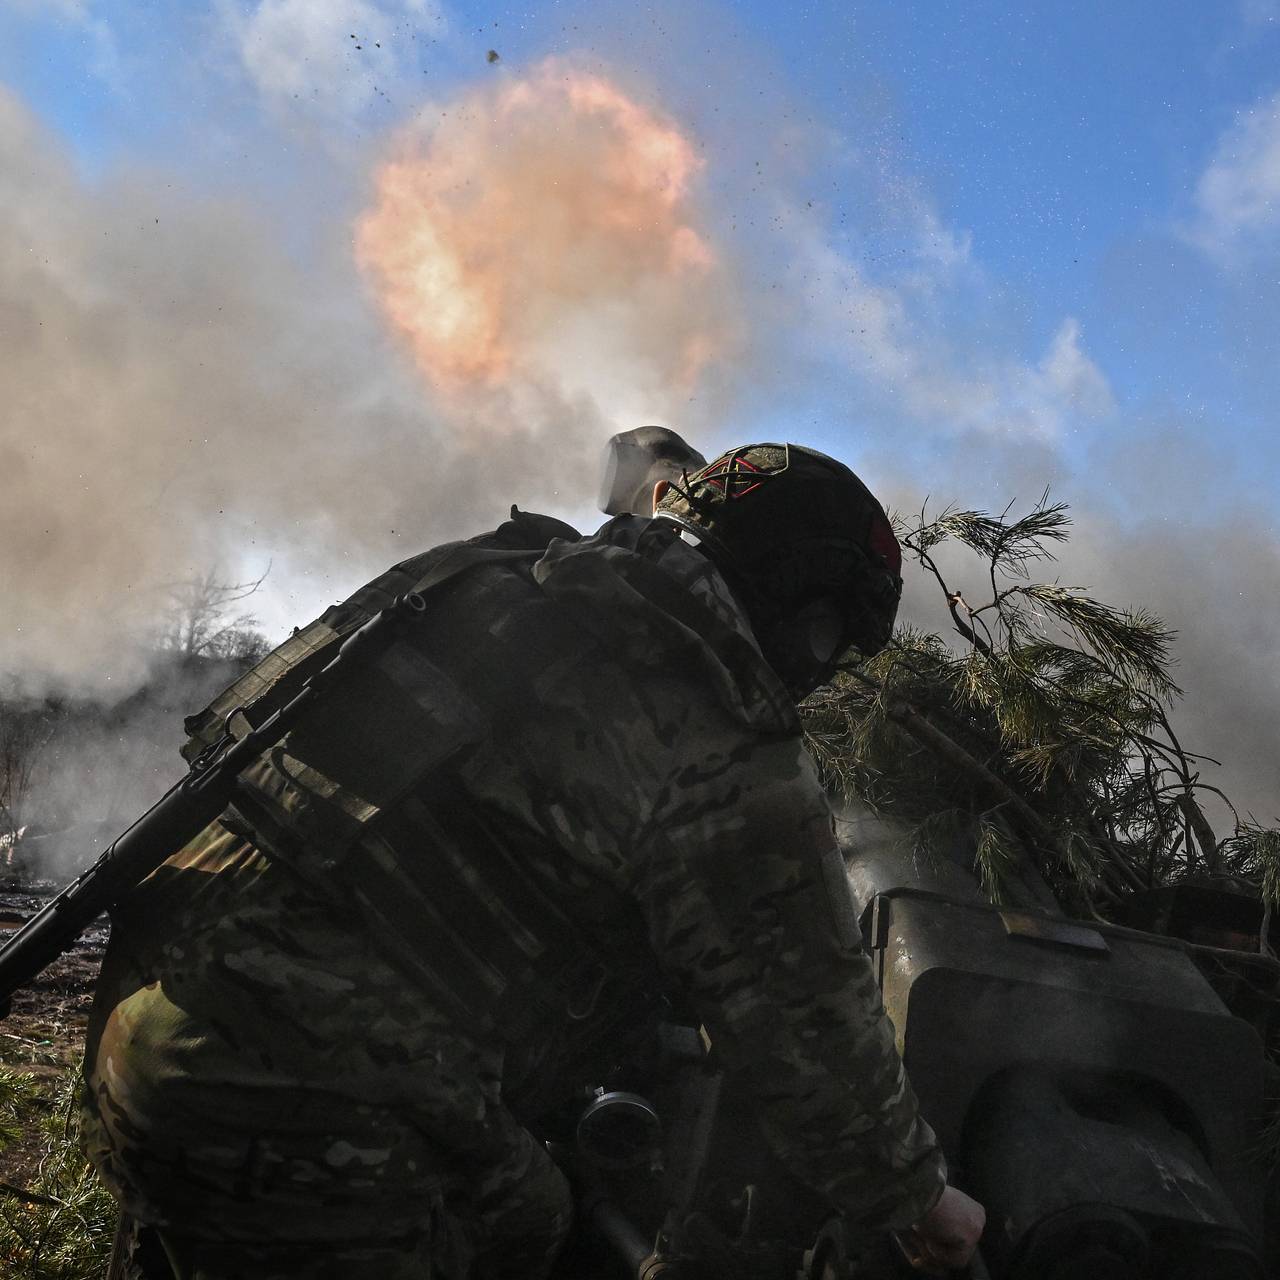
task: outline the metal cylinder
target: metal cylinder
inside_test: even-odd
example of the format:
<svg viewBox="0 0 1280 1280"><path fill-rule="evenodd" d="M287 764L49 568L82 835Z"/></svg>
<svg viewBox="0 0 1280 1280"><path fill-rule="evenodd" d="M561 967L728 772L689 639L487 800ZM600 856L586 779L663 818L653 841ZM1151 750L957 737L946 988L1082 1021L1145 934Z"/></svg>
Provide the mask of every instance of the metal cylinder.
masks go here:
<svg viewBox="0 0 1280 1280"><path fill-rule="evenodd" d="M1144 1275L1149 1253L1149 1241L1143 1228L1131 1215L1102 1204L1085 1204L1057 1213L1036 1224L1021 1243L1009 1272L1010 1280L1116 1280L1137 1280Z"/></svg>
<svg viewBox="0 0 1280 1280"><path fill-rule="evenodd" d="M1164 1275L1167 1280L1263 1280L1263 1270L1255 1254L1241 1241L1225 1238L1216 1240L1186 1240L1174 1251Z"/></svg>
<svg viewBox="0 0 1280 1280"><path fill-rule="evenodd" d="M644 1097L624 1091L601 1092L579 1118L576 1133L578 1155L596 1168L618 1170L641 1167L659 1159L662 1141L661 1122L654 1108Z"/></svg>

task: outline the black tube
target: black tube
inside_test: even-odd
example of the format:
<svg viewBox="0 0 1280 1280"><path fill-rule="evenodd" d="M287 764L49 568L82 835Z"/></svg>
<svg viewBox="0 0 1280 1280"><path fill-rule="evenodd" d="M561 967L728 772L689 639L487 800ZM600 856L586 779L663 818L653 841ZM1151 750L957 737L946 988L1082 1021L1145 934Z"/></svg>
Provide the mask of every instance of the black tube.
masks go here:
<svg viewBox="0 0 1280 1280"><path fill-rule="evenodd" d="M622 1212L619 1208L608 1199L602 1197L595 1200L587 1206L586 1216L590 1227L608 1243L625 1265L629 1276L641 1277L654 1253L652 1241L648 1240Z"/></svg>

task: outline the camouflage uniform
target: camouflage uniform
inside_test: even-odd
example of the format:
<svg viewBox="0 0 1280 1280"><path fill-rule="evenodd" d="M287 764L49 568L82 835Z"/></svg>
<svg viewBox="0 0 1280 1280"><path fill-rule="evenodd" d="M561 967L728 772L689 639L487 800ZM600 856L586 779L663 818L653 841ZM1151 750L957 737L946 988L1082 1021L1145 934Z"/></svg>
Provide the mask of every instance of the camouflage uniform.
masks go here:
<svg viewBox="0 0 1280 1280"><path fill-rule="evenodd" d="M870 969L848 927L848 899L827 805L801 742L797 715L718 573L670 529L622 516L593 537L479 563L428 598L427 619L363 683L341 692L245 776L243 800L143 884L116 921L90 1036L85 1109L89 1154L128 1212L159 1227L181 1277L544 1275L568 1226L572 1206L563 1178L509 1108L516 1062L539 1061L564 1026L585 966L550 980L556 947L533 935L564 931L633 991L665 974L691 1001L726 1064L751 1090L768 1137L797 1173L855 1219L898 1226L917 1219L939 1194L945 1173L930 1130L919 1118ZM437 877L455 862L447 893Z"/></svg>

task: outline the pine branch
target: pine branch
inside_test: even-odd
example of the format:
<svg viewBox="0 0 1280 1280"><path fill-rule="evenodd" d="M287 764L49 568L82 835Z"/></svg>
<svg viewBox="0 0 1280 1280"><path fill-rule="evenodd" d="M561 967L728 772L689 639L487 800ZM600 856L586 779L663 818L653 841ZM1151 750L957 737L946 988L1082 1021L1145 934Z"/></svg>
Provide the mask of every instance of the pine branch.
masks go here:
<svg viewBox="0 0 1280 1280"><path fill-rule="evenodd" d="M810 733L824 770L850 791L916 824L917 840L932 843L934 814L962 814L965 838L980 852L975 866L994 892L1000 863L999 831L1007 830L1045 865L1059 892L1077 895L1086 914L1107 898L1186 873L1201 859L1210 868L1260 866L1262 855L1244 840L1216 841L1200 797L1222 792L1199 779L1198 756L1184 749L1170 725L1167 706L1180 692L1169 674L1171 631L1153 614L1111 607L1072 587L1026 581L1031 563L1051 559L1071 527L1065 506L1047 504L1047 493L1033 511L1019 519L972 510L949 510L930 520L923 509L912 528L895 523L902 546L936 582L964 651L928 633L913 633L853 671L818 707L806 707ZM982 557L991 597L979 601L954 588L934 558L935 548L951 539ZM998 812L996 836L984 828ZM1274 888L1280 893L1279 854Z"/></svg>
<svg viewBox="0 0 1280 1280"><path fill-rule="evenodd" d="M931 524L912 532L913 540L923 541L925 551L952 536L995 566L1020 577L1025 575L1028 564L1033 561L1051 559L1054 555L1042 544L1048 542L1065 542L1069 536L1070 521L1065 503L1050 506L1038 505L1033 511L1013 522L977 510L947 511Z"/></svg>
<svg viewBox="0 0 1280 1280"><path fill-rule="evenodd" d="M864 672L852 669L849 674L878 693L888 717L901 726L911 737L981 785L997 802L1009 805L1033 832L1048 839L1050 830L1031 806L1004 782L903 699L892 694L882 685Z"/></svg>
<svg viewBox="0 0 1280 1280"><path fill-rule="evenodd" d="M1006 806L1018 819L1034 843L1047 852L1057 847L1053 829L1029 803L1010 786L903 699L896 696L866 673L853 669L848 674L876 691L886 715L905 730L913 739L981 786L999 805ZM1098 845L1114 874L1130 888L1141 889L1146 887L1139 876L1109 840L1102 839Z"/></svg>
<svg viewBox="0 0 1280 1280"><path fill-rule="evenodd" d="M994 820L994 813L981 815L979 822L979 836L975 850L974 861L984 894L994 905L1006 902L1006 885L1020 859L1018 852L1000 823Z"/></svg>
<svg viewBox="0 0 1280 1280"><path fill-rule="evenodd" d="M29 1203L43 1205L56 1208L66 1208L67 1202L58 1198L29 1190L0 1180L0 1194Z"/></svg>
<svg viewBox="0 0 1280 1280"><path fill-rule="evenodd" d="M1098 654L1160 696L1166 698L1180 692L1168 676L1169 646L1176 634L1145 609L1131 613L1099 602L1079 593L1079 589L1053 584L1028 583L1020 593L1042 606Z"/></svg>

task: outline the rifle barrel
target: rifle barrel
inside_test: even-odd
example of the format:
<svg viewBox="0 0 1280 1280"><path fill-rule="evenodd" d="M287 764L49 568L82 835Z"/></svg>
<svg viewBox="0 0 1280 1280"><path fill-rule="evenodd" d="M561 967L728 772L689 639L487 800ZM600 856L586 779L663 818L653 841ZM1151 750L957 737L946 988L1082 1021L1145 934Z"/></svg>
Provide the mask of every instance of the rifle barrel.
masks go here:
<svg viewBox="0 0 1280 1280"><path fill-rule="evenodd" d="M393 602L342 641L334 657L289 700L239 739L227 736L207 758L198 759L187 774L103 852L98 859L0 947L0 1020L8 1015L12 995L67 950L100 914L111 909L164 861L187 844L222 813L233 796L239 773L262 752L283 738L316 695L330 682L339 668L372 655L391 638L401 621L421 616L426 606L421 596L411 592Z"/></svg>

